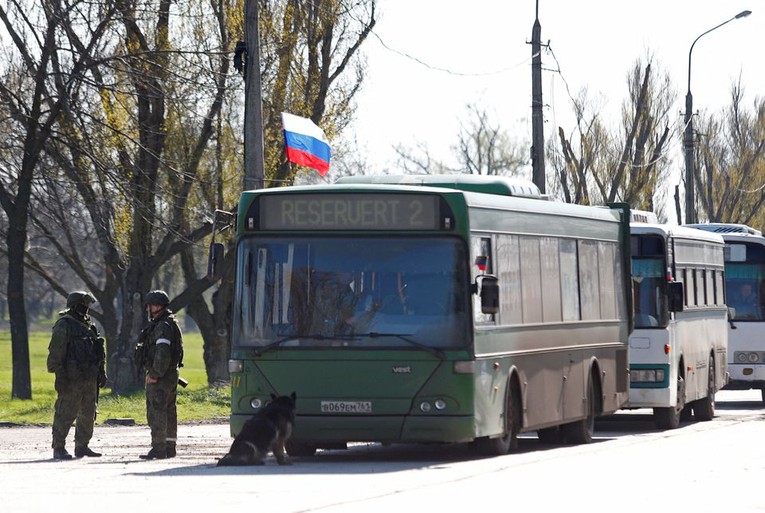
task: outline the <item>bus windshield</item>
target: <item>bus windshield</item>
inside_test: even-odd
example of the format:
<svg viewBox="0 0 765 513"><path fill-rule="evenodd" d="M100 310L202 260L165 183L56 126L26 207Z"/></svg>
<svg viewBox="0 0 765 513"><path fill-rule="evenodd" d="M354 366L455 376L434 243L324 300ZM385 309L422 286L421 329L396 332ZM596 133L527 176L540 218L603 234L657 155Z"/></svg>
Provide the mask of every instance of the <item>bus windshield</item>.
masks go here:
<svg viewBox="0 0 765 513"><path fill-rule="evenodd" d="M238 276L234 305L233 345L263 348L371 347L448 348L466 347L469 343L469 293L466 250L457 238L391 238L327 237L283 238L245 238L239 243Z"/></svg>
<svg viewBox="0 0 765 513"><path fill-rule="evenodd" d="M632 264L633 302L635 314L635 328L666 327L669 320L666 299L666 270L667 266L664 253L665 240L661 237L650 235L632 235Z"/></svg>
<svg viewBox="0 0 765 513"><path fill-rule="evenodd" d="M662 327L666 326L667 320L665 295L663 289L666 279L663 259L643 259L641 260L633 260L633 286L635 317L635 327L639 328Z"/></svg>
<svg viewBox="0 0 765 513"><path fill-rule="evenodd" d="M733 310L734 314L733 319L737 321L765 321L765 310L763 306L763 293L765 289L765 248L756 244L744 244L728 243L726 250L726 273L727 303Z"/></svg>

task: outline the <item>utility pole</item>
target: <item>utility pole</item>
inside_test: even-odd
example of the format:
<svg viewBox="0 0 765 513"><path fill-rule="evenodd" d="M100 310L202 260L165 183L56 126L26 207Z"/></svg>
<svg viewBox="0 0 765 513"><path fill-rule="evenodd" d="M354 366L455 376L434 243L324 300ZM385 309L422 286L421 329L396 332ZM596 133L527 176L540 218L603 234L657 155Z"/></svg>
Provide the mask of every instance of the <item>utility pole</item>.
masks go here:
<svg viewBox="0 0 765 513"><path fill-rule="evenodd" d="M685 168L685 212L686 216L685 221L686 224L694 224L698 222L695 206L695 191L694 150L695 146L693 122L693 97L691 91L691 74L692 52L695 45L701 37L723 26L732 21L746 17L750 15L751 11L745 10L701 34L694 40L690 47L688 55L688 87L685 102L685 107L684 120L685 126L683 142L684 146Z"/></svg>
<svg viewBox="0 0 765 513"><path fill-rule="evenodd" d="M263 189L265 176L264 169L264 149L262 103L262 92L259 51L258 0L245 0L245 11L244 34L247 51L246 56L246 63L244 75L245 85L244 138L244 163L245 167L244 190Z"/></svg>
<svg viewBox="0 0 765 513"><path fill-rule="evenodd" d="M532 180L538 187L543 195L546 191L545 183L546 179L545 173L543 113L541 70L541 26L538 19L538 8L540 3L536 1L536 16L532 33L532 145L531 149L532 169Z"/></svg>
<svg viewBox="0 0 765 513"><path fill-rule="evenodd" d="M693 107L693 98L689 88L686 97L684 120L685 128L683 141L685 165L685 224L695 224L697 221L695 207L694 160L694 148ZM689 72L689 84L690 82L690 70ZM690 62L690 53L689 55L689 64Z"/></svg>

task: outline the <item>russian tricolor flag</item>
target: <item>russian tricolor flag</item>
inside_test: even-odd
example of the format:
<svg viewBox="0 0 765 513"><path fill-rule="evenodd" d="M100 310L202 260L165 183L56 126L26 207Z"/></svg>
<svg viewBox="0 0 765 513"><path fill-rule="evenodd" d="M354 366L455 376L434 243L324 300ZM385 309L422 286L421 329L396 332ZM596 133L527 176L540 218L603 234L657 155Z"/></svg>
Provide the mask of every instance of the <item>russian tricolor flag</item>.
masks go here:
<svg viewBox="0 0 765 513"><path fill-rule="evenodd" d="M316 169L322 178L328 173L329 169L331 152L328 140L323 131L309 119L282 112L282 119L285 138L286 153L288 161L299 165Z"/></svg>

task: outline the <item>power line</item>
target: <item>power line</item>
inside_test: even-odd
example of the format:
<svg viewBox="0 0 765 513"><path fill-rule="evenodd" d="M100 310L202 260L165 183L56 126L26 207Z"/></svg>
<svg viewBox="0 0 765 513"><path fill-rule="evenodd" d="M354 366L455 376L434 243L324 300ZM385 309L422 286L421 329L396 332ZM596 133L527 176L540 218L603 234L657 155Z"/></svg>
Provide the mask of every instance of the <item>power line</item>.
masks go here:
<svg viewBox="0 0 765 513"><path fill-rule="evenodd" d="M450 69L432 65L406 52L395 49L391 47L373 30L372 33L386 50L408 59L428 69L445 73L452 75L466 77L480 77L496 75L508 72L516 69L530 62L531 58L525 60L515 65L497 70L486 72L470 73L457 71Z"/></svg>

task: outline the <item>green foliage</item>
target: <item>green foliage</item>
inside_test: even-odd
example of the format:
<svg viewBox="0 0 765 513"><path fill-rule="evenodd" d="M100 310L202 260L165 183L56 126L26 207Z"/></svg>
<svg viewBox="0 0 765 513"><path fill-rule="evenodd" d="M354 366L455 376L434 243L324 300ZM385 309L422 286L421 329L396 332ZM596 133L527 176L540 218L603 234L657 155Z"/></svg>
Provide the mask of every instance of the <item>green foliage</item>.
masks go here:
<svg viewBox="0 0 765 513"><path fill-rule="evenodd" d="M21 424L52 424L56 393L54 389L54 375L47 372L46 361L50 336L48 332L34 332L30 334L30 362L32 382L32 400L11 399L11 387L12 373L10 332L0 330L0 420ZM230 411L230 389L209 387L204 367L201 336L197 333L185 333L184 337L185 353L181 375L189 381L188 388L178 388L178 422L187 422L228 418ZM132 418L139 424L146 424L145 392L141 390L125 395L116 395L107 388L102 390L99 403L97 424L111 418Z"/></svg>

